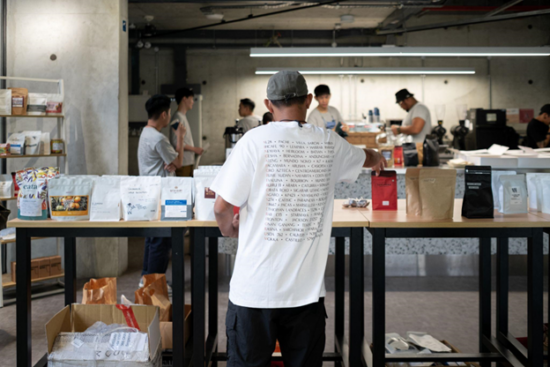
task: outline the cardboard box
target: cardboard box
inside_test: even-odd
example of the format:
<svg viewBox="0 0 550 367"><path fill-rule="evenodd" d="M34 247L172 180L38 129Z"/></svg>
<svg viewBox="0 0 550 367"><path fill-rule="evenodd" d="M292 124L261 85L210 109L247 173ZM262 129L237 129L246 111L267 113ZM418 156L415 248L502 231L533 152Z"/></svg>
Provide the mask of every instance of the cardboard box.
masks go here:
<svg viewBox="0 0 550 367"><path fill-rule="evenodd" d="M40 260L38 259L33 259L35 260L31 260L31 280L39 279L40 277Z"/></svg>
<svg viewBox="0 0 550 367"><path fill-rule="evenodd" d="M65 332L71 333L78 332L84 332L97 321L101 321L107 324L127 324L123 312L114 305L89 305L73 304L64 308L49 320L46 326L46 331L48 347L48 367L77 366L82 366L93 365L99 367L131 367L161 367L161 344L159 320L159 312L157 307L153 306L138 305L130 306L134 314L139 327L142 332L147 332L148 336L149 354L149 362L143 362L102 361L102 360L95 361L76 360L72 361L64 360L63 361L50 359L50 354L53 349L56 338L60 333Z"/></svg>
<svg viewBox="0 0 550 367"><path fill-rule="evenodd" d="M16 262L11 261L11 278L12 282L16 283Z"/></svg>
<svg viewBox="0 0 550 367"><path fill-rule="evenodd" d="M173 349L173 322L160 322L160 330L162 342L162 350ZM191 320L191 305L186 304L184 307L184 345L181 347L185 347L192 333Z"/></svg>
<svg viewBox="0 0 550 367"><path fill-rule="evenodd" d="M59 256L51 256L53 257L49 257L50 269L50 276L60 275L63 274L63 270L61 266L61 257Z"/></svg>
<svg viewBox="0 0 550 367"><path fill-rule="evenodd" d="M370 149L374 149L378 148L378 144L376 142L376 137L381 133L365 132L349 132L346 139L350 144L355 145L366 145L366 147ZM381 142L385 142L385 139L382 139Z"/></svg>
<svg viewBox="0 0 550 367"><path fill-rule="evenodd" d="M50 276L50 259L48 258L42 258L38 259L39 261L39 278L46 278Z"/></svg>

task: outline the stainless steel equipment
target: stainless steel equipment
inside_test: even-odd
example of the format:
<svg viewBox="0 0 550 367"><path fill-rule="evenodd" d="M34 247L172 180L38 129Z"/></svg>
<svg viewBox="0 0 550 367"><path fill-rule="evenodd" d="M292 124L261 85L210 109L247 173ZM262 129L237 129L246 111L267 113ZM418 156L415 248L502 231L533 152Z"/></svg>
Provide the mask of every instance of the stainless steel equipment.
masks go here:
<svg viewBox="0 0 550 367"><path fill-rule="evenodd" d="M225 148L234 148L237 142L241 139L244 134L244 132L242 128L235 126L231 127L226 127L225 131L223 136L225 140Z"/></svg>

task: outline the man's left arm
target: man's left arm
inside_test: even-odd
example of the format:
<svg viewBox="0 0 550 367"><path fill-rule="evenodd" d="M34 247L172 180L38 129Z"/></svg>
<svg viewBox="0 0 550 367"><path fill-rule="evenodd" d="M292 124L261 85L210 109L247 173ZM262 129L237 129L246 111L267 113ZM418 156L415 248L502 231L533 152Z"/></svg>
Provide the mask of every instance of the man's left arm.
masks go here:
<svg viewBox="0 0 550 367"><path fill-rule="evenodd" d="M425 120L420 117L417 117L413 118L412 123L410 126L402 126L392 125L391 128L394 135L398 135L400 133L407 135L415 135L419 134L422 130L425 124Z"/></svg>
<svg viewBox="0 0 550 367"><path fill-rule="evenodd" d="M239 214L234 214L233 210L234 206L225 200L219 195L215 202L214 211L215 217L221 232L223 236L227 237L238 238L239 226Z"/></svg>

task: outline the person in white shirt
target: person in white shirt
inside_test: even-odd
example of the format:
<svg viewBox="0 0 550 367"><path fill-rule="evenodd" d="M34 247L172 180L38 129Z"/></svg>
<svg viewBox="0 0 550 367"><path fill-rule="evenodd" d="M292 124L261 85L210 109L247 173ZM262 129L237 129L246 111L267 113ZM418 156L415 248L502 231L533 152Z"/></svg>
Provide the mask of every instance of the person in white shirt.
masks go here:
<svg viewBox="0 0 550 367"><path fill-rule="evenodd" d="M194 168L195 158L195 154L200 156L203 152L203 149L199 147L195 147L191 131L186 113L193 108L194 102L194 93L192 89L188 88L180 88L175 92L175 97L178 108L171 121L171 142L174 148L177 144L177 137L176 130L179 124L183 124L187 132L184 141L184 149L183 166L176 170L176 176L185 177L192 177Z"/></svg>
<svg viewBox="0 0 550 367"><path fill-rule="evenodd" d="M251 100L247 98L240 100L238 112L242 119L238 120L237 127L242 128L244 133L250 130L259 126L262 119L254 115L253 112L255 108L255 103Z"/></svg>
<svg viewBox="0 0 550 367"><path fill-rule="evenodd" d="M228 366L267 366L278 339L285 366L321 367L325 341L324 275L329 250L335 186L337 182L355 182L363 167L372 167L377 173L385 167L385 160L379 153L354 147L332 131L306 123L305 118L312 99L303 76L295 71L281 71L270 78L267 88L266 108L273 114L274 121L250 131L241 138L211 186L217 197L214 210L218 225L224 236L239 238L235 269L231 280L226 325L228 340ZM233 215L233 206L240 207L240 214Z"/></svg>
<svg viewBox="0 0 550 367"><path fill-rule="evenodd" d="M329 105L331 97L330 88L326 85L321 84L314 89L315 99L318 103L318 106L309 115L307 119L307 123L323 128L330 129L337 132L341 136L345 138L349 129L339 111L334 107Z"/></svg>
<svg viewBox="0 0 550 367"><path fill-rule="evenodd" d="M430 111L426 105L416 100L413 95L406 89L402 89L396 93L396 103L398 103L402 109L408 112L401 126L396 125L392 125L391 128L394 135L402 134L407 135L411 135L414 143L424 142L426 135L432 134L431 133L432 128Z"/></svg>

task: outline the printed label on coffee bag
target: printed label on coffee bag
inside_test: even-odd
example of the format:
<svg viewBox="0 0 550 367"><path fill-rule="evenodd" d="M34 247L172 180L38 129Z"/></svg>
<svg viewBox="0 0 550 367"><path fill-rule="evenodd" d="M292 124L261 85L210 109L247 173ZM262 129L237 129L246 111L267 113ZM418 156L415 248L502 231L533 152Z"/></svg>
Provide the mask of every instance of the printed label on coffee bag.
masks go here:
<svg viewBox="0 0 550 367"><path fill-rule="evenodd" d="M50 201L52 216L83 216L88 215L88 210L89 196L50 196Z"/></svg>
<svg viewBox="0 0 550 367"><path fill-rule="evenodd" d="M209 187L205 188L205 192L204 197L207 199L215 199L216 197L216 193L209 188L207 188Z"/></svg>

